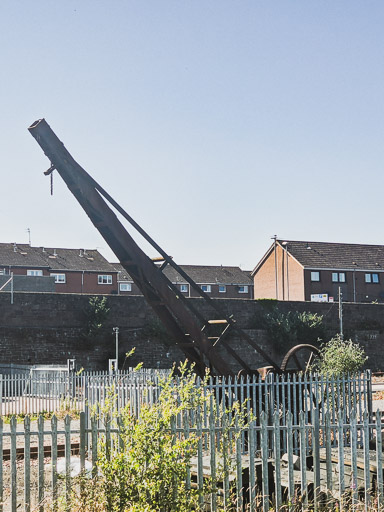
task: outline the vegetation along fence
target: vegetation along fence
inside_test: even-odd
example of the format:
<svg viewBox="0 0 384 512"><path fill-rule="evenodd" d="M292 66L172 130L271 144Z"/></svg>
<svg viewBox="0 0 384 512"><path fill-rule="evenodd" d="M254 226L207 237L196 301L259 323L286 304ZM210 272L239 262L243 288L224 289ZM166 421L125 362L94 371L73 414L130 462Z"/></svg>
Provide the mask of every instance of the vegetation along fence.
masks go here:
<svg viewBox="0 0 384 512"><path fill-rule="evenodd" d="M366 411L360 424L353 413L346 424L341 411L333 422L330 410L321 417L320 410L313 408L307 421L304 410L299 413L297 422L293 422L293 413L287 413L284 423L278 410L268 422L266 413L262 412L259 419L249 418L244 423L237 419L232 422L227 413L213 415L211 407L207 419L199 408L172 422L170 433L175 439L187 439L194 435L197 440L185 476L185 489L195 489L198 497L198 508L206 510L256 511L281 510L283 503L288 506L283 510L307 510L309 505L317 509L325 504L327 509L349 510L362 499L366 508L378 510L384 504L383 485L383 461L381 427L381 412L376 413L375 421L370 421ZM114 458L117 453L127 449L118 420L101 422L94 418L87 427L86 416L83 411L76 420L67 415L62 421L54 416L45 422L41 415L36 422L27 417L19 425L14 416L8 425L0 421L0 455L4 461L0 474L0 510L52 510L61 505L66 510L71 510L71 502L87 480L94 486L103 475L98 466L100 458L100 446L108 446L107 457ZM299 454L295 455L294 438L298 438ZM102 438L105 445L99 445ZM210 401L213 406L213 395Z"/></svg>

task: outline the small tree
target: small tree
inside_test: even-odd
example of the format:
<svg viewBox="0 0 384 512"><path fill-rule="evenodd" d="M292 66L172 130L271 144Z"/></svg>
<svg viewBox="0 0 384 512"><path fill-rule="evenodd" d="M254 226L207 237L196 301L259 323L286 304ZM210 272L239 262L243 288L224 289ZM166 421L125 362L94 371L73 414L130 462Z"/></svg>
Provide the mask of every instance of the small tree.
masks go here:
<svg viewBox="0 0 384 512"><path fill-rule="evenodd" d="M346 374L355 374L360 372L368 358L365 353L364 349L357 343L354 343L351 339L347 340L343 340L339 334L338 334L328 342L321 345L319 360L315 363L315 370L322 374L326 374L330 376L338 376Z"/></svg>
<svg viewBox="0 0 384 512"><path fill-rule="evenodd" d="M107 298L95 296L90 298L87 307L85 311L86 319L86 327L83 335L85 339L90 339L99 333L104 326L105 321L108 316L110 309L107 304Z"/></svg>

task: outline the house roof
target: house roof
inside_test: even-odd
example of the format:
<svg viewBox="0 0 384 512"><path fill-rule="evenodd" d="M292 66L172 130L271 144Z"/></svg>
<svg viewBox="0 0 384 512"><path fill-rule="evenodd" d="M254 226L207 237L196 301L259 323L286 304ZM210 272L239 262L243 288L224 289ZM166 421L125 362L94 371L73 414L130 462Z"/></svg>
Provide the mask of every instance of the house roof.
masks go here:
<svg viewBox="0 0 384 512"><path fill-rule="evenodd" d="M250 275L250 271L242 271L239 267L223 266L211 266L189 265L179 265L197 284L221 284L252 285L253 281ZM172 266L168 265L163 272L170 281L174 283L187 283ZM131 277L125 269L118 263L113 263L114 268L119 272L119 280L133 281Z"/></svg>
<svg viewBox="0 0 384 512"><path fill-rule="evenodd" d="M115 270L119 273L118 277L118 281L122 281L133 282L133 280L132 278L123 266L119 263L112 263L111 265L113 266Z"/></svg>
<svg viewBox="0 0 384 512"><path fill-rule="evenodd" d="M0 267L28 267L45 268L54 271L64 270L81 271L116 272L113 266L95 249L69 249L61 248L57 249L38 247L33 247L26 244L0 243Z"/></svg>
<svg viewBox="0 0 384 512"><path fill-rule="evenodd" d="M0 243L0 267L16 266L25 267L25 266L43 268L48 268L48 264L41 251L37 251L28 245L24 244Z"/></svg>
<svg viewBox="0 0 384 512"><path fill-rule="evenodd" d="M384 271L384 245L375 245L321 242L307 241L294 241L281 239L276 242L283 248L305 268L323 269L348 270L354 269L361 270ZM273 251L274 245L273 243L267 252L255 268L252 274L255 274L265 259Z"/></svg>
<svg viewBox="0 0 384 512"><path fill-rule="evenodd" d="M212 266L190 265L180 265L183 270L198 284L224 284L231 285L229 284L242 285L252 285L253 282L249 274L237 267L233 266ZM164 271L164 273L172 283L176 282L185 283L185 281L173 267L167 266Z"/></svg>
<svg viewBox="0 0 384 512"><path fill-rule="evenodd" d="M45 248L45 254L48 260L47 260L52 270L75 270L94 271L115 272L114 267L95 249L59 249Z"/></svg>

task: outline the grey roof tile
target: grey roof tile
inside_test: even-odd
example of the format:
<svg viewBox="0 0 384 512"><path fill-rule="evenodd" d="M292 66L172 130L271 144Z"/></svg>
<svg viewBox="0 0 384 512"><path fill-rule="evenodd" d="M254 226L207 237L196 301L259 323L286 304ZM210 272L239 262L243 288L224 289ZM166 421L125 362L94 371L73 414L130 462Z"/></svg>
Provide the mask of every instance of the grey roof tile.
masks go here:
<svg viewBox="0 0 384 512"><path fill-rule="evenodd" d="M249 285L253 284L251 277L238 267L232 266L212 266L190 265L180 265L183 270L187 274L198 284L222 284ZM173 267L167 266L163 273L173 282L185 282L184 280Z"/></svg>
<svg viewBox="0 0 384 512"><path fill-rule="evenodd" d="M115 272L114 268L96 249L77 249L32 247L27 244L14 244L0 243L0 267L8 267L10 266L47 268L53 271L65 270L80 271L90 271Z"/></svg>
<svg viewBox="0 0 384 512"><path fill-rule="evenodd" d="M305 241L296 241L278 240L279 244L286 248L293 257L306 268L352 269L354 268L364 270L384 270L384 245L376 245L336 243ZM288 242L283 246L282 242Z"/></svg>
<svg viewBox="0 0 384 512"><path fill-rule="evenodd" d="M190 265L179 265L197 284L221 284L252 285L253 281L250 274L250 271L242 271L239 267L225 266L212 266ZM169 265L162 271L170 281L174 283L184 283L186 282L174 268ZM133 280L132 279L124 268L118 263L113 263L114 268L120 272L120 279L123 280Z"/></svg>
<svg viewBox="0 0 384 512"><path fill-rule="evenodd" d="M119 263L111 263L111 264L118 273L119 273L118 280L127 281L133 281L132 278L122 265Z"/></svg>
<svg viewBox="0 0 384 512"><path fill-rule="evenodd" d="M0 267L14 266L18 266L22 267L26 266L30 267L47 268L48 266L46 259L43 254L27 244L0 243Z"/></svg>

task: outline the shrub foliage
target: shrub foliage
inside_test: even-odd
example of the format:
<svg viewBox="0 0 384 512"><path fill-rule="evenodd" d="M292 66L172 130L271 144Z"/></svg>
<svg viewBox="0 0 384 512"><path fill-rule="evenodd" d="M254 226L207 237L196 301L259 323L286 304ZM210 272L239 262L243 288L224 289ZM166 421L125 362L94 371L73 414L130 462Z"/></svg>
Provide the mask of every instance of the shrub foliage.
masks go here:
<svg viewBox="0 0 384 512"><path fill-rule="evenodd" d="M86 321L86 326L84 334L84 338L89 339L93 337L99 333L102 329L108 316L110 309L107 304L107 298L95 296L90 298L88 305L85 311Z"/></svg>
<svg viewBox="0 0 384 512"><path fill-rule="evenodd" d="M347 374L355 374L362 370L363 367L368 358L365 353L364 349L357 343L355 343L350 339L344 341L340 335L337 335L328 342L321 345L320 353L320 357L316 363L315 368L319 373L326 374L332 376L337 376Z"/></svg>
<svg viewBox="0 0 384 512"><path fill-rule="evenodd" d="M80 495L74 497L80 510L84 512L98 511L107 512L187 512L200 509L205 496L216 492L216 482L223 479L224 470L218 466L216 480L204 479L204 487L201 491L192 485L186 485L192 457L196 455L198 443L202 440L197 431L192 429L188 435L176 435L176 418L184 418L184 422L195 420L202 410L218 418L214 400L203 385L198 385L196 375L184 364L177 371L182 375L176 381L172 376L160 380L162 391L158 400L153 404L142 405L139 416L130 413L129 406L115 415L113 411L116 397L112 393L108 403L100 413L99 420L105 422L106 431L119 428L119 436L112 434L110 439L106 436L99 442L98 451L97 476L90 482L82 482ZM244 421L237 405L231 409L233 419L240 428ZM222 450L228 450L232 440L222 431L220 446ZM223 510L218 503L217 511ZM231 464L224 471L229 472Z"/></svg>
<svg viewBox="0 0 384 512"><path fill-rule="evenodd" d="M281 313L276 309L265 314L258 319L259 327L266 329L270 340L278 350L287 350L297 343L316 343L324 337L325 331L323 321L323 316L316 313L291 311L287 313Z"/></svg>

